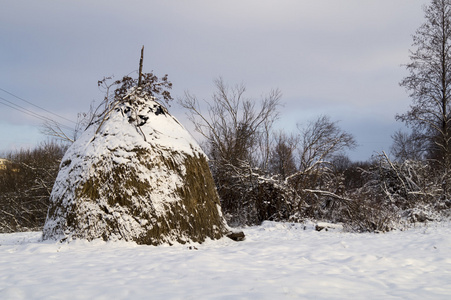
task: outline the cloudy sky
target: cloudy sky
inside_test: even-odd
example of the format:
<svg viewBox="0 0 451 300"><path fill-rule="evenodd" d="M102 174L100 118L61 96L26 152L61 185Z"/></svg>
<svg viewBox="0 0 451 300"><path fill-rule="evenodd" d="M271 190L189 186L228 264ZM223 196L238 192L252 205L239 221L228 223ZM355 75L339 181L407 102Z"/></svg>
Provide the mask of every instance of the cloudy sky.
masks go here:
<svg viewBox="0 0 451 300"><path fill-rule="evenodd" d="M100 1L0 0L0 153L23 147L31 147L47 138L39 132L43 121L9 107L15 104L73 127L78 113L88 110L91 102L99 103L103 96L96 83L105 76L113 75L118 78L137 70L141 46L145 45L144 72L154 71L158 75L168 74L174 86L172 92L174 98L181 97L186 89L200 98L208 100L214 90L213 80L220 76L229 84L244 83L247 87L247 96L257 99L275 87L283 92L281 118L275 126L289 132L295 132L297 123L305 123L321 115L328 115L345 130L354 135L360 146L348 155L355 160L366 160L374 153L389 149L392 134L404 125L394 121L395 114L405 112L411 103L406 91L398 84L407 73L401 65L407 63L414 32L423 22L423 5L429 2L425 0L237 0L156 1L152 0ZM191 128L183 109L174 103L170 110L187 128ZM61 119L47 112L66 117Z"/></svg>

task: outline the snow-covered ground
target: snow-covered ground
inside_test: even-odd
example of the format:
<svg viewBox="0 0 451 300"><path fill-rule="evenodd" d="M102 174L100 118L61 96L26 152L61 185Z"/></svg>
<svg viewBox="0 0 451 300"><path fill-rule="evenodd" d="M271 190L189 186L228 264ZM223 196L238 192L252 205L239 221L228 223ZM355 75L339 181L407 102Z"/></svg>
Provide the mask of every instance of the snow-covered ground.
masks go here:
<svg viewBox="0 0 451 300"><path fill-rule="evenodd" d="M380 234L358 234L333 231L315 231L312 224L298 224L266 222L261 226L244 229L248 239L242 242L235 242L226 238L218 241L209 241L201 245L143 246L125 242L75 241L70 243L40 242L40 232L0 234L0 299L293 299L451 299L451 223L437 223L406 230Z"/></svg>

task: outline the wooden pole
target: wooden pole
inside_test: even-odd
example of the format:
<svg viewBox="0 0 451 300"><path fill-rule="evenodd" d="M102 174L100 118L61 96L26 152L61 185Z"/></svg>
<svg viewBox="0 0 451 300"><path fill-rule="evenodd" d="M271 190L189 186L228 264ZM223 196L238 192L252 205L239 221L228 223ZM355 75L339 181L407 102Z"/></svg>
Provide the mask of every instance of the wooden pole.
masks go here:
<svg viewBox="0 0 451 300"><path fill-rule="evenodd" d="M143 60L143 56L144 46L142 46L141 52L141 56L139 64L139 72L138 83L138 87L142 86L141 85L142 73Z"/></svg>

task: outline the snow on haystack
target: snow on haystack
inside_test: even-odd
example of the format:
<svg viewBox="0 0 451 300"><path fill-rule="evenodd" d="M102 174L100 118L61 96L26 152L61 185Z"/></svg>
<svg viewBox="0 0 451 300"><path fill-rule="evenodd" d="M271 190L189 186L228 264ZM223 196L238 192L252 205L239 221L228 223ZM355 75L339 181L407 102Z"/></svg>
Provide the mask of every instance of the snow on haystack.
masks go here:
<svg viewBox="0 0 451 300"><path fill-rule="evenodd" d="M180 242L203 242L206 238L217 239L228 233L228 229L221 212L219 200L205 155L192 137L174 117L168 114L167 110L152 98L141 94L139 88L113 106L108 113L91 125L69 149L63 158L57 178L50 197L50 206L43 233L44 239L73 239L73 238L135 241L140 244L157 244Z"/></svg>

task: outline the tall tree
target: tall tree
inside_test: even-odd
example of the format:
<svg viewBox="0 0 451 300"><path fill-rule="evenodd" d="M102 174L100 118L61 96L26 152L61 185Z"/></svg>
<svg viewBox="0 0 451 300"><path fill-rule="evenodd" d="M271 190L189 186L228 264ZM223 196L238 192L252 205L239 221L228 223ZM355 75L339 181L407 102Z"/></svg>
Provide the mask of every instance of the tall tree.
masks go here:
<svg viewBox="0 0 451 300"><path fill-rule="evenodd" d="M413 102L408 112L395 118L404 122L416 132L417 136L421 136L427 145L428 156L444 167L444 174L448 174L451 166L451 109L450 105L451 89L451 0L432 0L429 6L424 7L426 21L418 29L413 37L413 44L414 50L410 50L410 63L406 65L409 75L399 84L409 90Z"/></svg>
<svg viewBox="0 0 451 300"><path fill-rule="evenodd" d="M279 132L275 137L275 145L272 150L270 154L269 164L269 168L272 173L280 176L284 180L290 175L296 172L297 170L294 154L294 152L297 146L298 140L295 136L288 136L283 132Z"/></svg>
<svg viewBox="0 0 451 300"><path fill-rule="evenodd" d="M237 85L231 87L224 82L222 78L214 80L216 90L212 97L211 101L206 103L207 107L207 112L201 112L201 104L197 97L187 92L183 98L179 99L179 103L188 110L188 115L195 127L195 130L205 138L209 148L207 152L214 161L214 164L228 165L239 168L243 162L244 163L253 167L259 165L257 152L258 140L260 139L269 138L269 132L274 121L278 116L278 108L280 104L281 93L279 89L272 90L258 102L245 97L246 88L243 84ZM264 149L266 152L270 149Z"/></svg>

